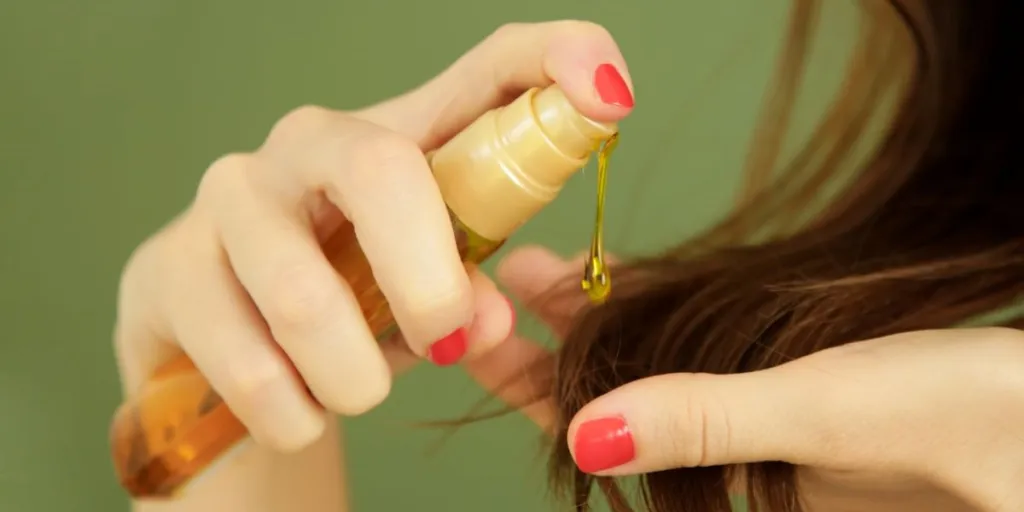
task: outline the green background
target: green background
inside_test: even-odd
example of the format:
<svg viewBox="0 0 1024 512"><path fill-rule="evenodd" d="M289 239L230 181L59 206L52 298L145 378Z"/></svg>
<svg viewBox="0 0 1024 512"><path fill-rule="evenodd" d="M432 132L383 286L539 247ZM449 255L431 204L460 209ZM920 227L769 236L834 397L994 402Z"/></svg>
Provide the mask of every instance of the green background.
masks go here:
<svg viewBox="0 0 1024 512"><path fill-rule="evenodd" d="M789 0L643 1L580 0L497 2L466 0L397 1L107 0L22 0L0 4L0 318L0 510L7 512L127 511L108 462L107 423L119 393L110 340L119 270L133 247L188 203L203 169L220 154L255 147L276 118L291 108L308 102L349 109L396 94L433 75L503 22L577 18L601 22L616 36L628 60L637 95L636 113L622 125L623 139L614 162L608 209L610 249L626 255L658 249L709 223L728 207L787 19ZM424 367L401 379L388 401L372 414L346 422L355 511L438 510L536 511L553 509L544 491L544 466L538 455L538 434L523 418L511 417L466 427L435 453L426 453L439 434L408 426L415 421L458 417L482 394L460 371ZM853 7L834 1L826 10L792 144L797 145L835 86L857 27ZM586 246L592 214L593 175L576 178L560 200L514 238L513 243L541 242L568 253ZM523 328L545 337L527 318Z"/></svg>

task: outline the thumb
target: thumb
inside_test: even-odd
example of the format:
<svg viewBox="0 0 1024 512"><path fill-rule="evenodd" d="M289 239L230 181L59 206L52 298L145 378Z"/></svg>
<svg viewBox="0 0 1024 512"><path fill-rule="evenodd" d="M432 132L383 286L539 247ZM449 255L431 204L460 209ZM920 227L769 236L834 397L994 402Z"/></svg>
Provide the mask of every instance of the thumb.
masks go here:
<svg viewBox="0 0 1024 512"><path fill-rule="evenodd" d="M364 110L360 116L414 139L427 149L435 148L489 109L502 105L529 88L558 83L574 106L585 116L601 121L617 121L623 119L633 108L632 86L624 59L615 41L604 27L584 21L566 20L540 23L511 24L500 29L468 52L444 72L422 86L406 94Z"/></svg>
<svg viewBox="0 0 1024 512"><path fill-rule="evenodd" d="M820 429L813 412L820 409L814 390L800 372L791 371L785 365L768 370L734 375L686 374L666 374L631 382L589 403L575 416L568 429L569 448L580 471L601 475L624 475L657 471L680 467L710 466L763 461L786 461L801 464L805 451Z"/></svg>

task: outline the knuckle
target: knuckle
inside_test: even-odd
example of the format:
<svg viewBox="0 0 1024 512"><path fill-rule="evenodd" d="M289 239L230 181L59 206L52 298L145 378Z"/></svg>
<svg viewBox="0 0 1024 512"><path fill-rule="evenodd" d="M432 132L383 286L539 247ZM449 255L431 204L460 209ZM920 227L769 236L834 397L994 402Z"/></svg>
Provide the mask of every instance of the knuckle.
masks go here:
<svg viewBox="0 0 1024 512"><path fill-rule="evenodd" d="M226 375L220 391L229 405L245 410L250 410L255 407L259 407L263 397L267 395L268 391L293 385L293 376L282 362L265 358L245 358L245 365L236 363L232 360L226 361Z"/></svg>
<svg viewBox="0 0 1024 512"><path fill-rule="evenodd" d="M340 204L348 204L344 198L357 194L366 197L382 194L389 194L409 186L408 179L410 171L425 167L425 159L419 147L413 142L395 133L377 129L371 129L353 133L341 133L339 137L352 137L333 146L332 150L340 153L335 160L343 163L344 173L324 184L325 191L330 198ZM358 212L346 210L346 215L358 215ZM358 225L359 219L350 217L350 220ZM381 197L382 202L388 198Z"/></svg>
<svg viewBox="0 0 1024 512"><path fill-rule="evenodd" d="M457 326L466 324L472 316L474 307L471 289L467 286L454 285L418 289L411 287L401 289L396 293L392 293L390 301L396 316L406 321L401 322L404 333L411 338L425 338L432 341L448 334ZM409 328L411 324L420 328Z"/></svg>
<svg viewBox="0 0 1024 512"><path fill-rule="evenodd" d="M255 159L254 155L243 153L232 153L220 157L209 166L201 178L196 195L198 201L208 197L219 197L225 194L229 194L238 189L240 184L243 183L254 164Z"/></svg>
<svg viewBox="0 0 1024 512"><path fill-rule="evenodd" d="M151 237L135 248L122 268L118 285L119 311L124 308L137 306L137 299L145 294L145 289L142 285L154 276L154 252L157 238Z"/></svg>
<svg viewBox="0 0 1024 512"><path fill-rule="evenodd" d="M304 105L293 109L280 118L272 128L268 137L268 143L278 140L287 140L300 135L313 132L330 122L333 113L325 107L314 105Z"/></svg>
<svg viewBox="0 0 1024 512"><path fill-rule="evenodd" d="M676 461L681 467L703 467L714 461L727 460L731 452L732 432L727 414L720 401L704 393L694 393L686 399L680 415L669 415L664 434L666 439L671 439ZM695 381L699 381L700 375L695 375Z"/></svg>
<svg viewBox="0 0 1024 512"><path fill-rule="evenodd" d="M278 272L276 279L270 286L270 295L272 302L268 310L263 312L273 329L297 330L314 328L331 318L333 309L337 302L336 294L330 283L317 278L315 273L305 265L292 265Z"/></svg>
<svg viewBox="0 0 1024 512"><path fill-rule="evenodd" d="M321 436L325 427L324 421L302 422L304 428L294 428L286 411L272 411L268 415L266 409L269 405L265 397L292 390L300 394L297 378L287 363L276 357L232 357L223 362L224 372L217 381L217 390L228 405L243 422L260 444L280 453L290 453L303 449Z"/></svg>
<svg viewBox="0 0 1024 512"><path fill-rule="evenodd" d="M268 435L260 437L260 445L264 446L277 453L286 454L291 454L296 453L306 448L316 440L320 436L290 435L283 436L277 435Z"/></svg>
<svg viewBox="0 0 1024 512"><path fill-rule="evenodd" d="M989 342L1004 350L1011 350L1017 353L1024 351L1024 331L1017 329L1006 327L994 327L986 329L986 337Z"/></svg>
<svg viewBox="0 0 1024 512"><path fill-rule="evenodd" d="M571 36L598 37L611 38L611 34L604 26L590 21L570 19L568 20L562 20L551 22L551 28L553 32L560 35L563 34Z"/></svg>
<svg viewBox="0 0 1024 512"><path fill-rule="evenodd" d="M505 23L496 28L487 39L488 42L500 42L515 38L524 32L526 32L534 24L519 22L508 22L510 23Z"/></svg>
<svg viewBox="0 0 1024 512"><path fill-rule="evenodd" d="M286 454L290 454L298 452L308 447L322 437L326 427L326 421L317 421L314 427L300 431L289 429L285 432L265 433L259 438L260 444L278 453ZM288 421L287 418L282 418L281 421Z"/></svg>
<svg viewBox="0 0 1024 512"><path fill-rule="evenodd" d="M194 256L211 254L218 247L207 220L193 211L189 211L175 219L168 225L135 248L122 268L118 286L116 309L117 321L134 324L145 318L150 329L162 336L170 336L177 312L181 311L181 302L192 295L187 284L197 262L202 262Z"/></svg>
<svg viewBox="0 0 1024 512"><path fill-rule="evenodd" d="M415 143L395 133L381 130L373 131L357 137L346 150L349 164L348 169L350 174L362 184L370 180L388 179L395 173L417 164L423 160L423 154Z"/></svg>
<svg viewBox="0 0 1024 512"><path fill-rule="evenodd" d="M505 47L513 44L520 45L526 34L531 34L536 38L561 40L566 37L573 38L583 38L612 39L610 32L602 25L589 21L573 19L567 19L540 23L529 23L515 22L503 24L493 31L491 35L484 40L483 46L496 46Z"/></svg>
<svg viewBox="0 0 1024 512"><path fill-rule="evenodd" d="M851 396L849 378L845 376L840 378L818 379L814 395L815 412L799 419L793 429L801 433L802 439L791 447L797 453L800 463L814 465L835 464L837 460L847 467L860 467L871 462L876 453L874 442L863 437L862 432L876 432L879 439L892 439L881 434L890 432L891 414L877 412L880 404L872 403L867 399L863 402ZM856 422L843 421L850 416L850 410L863 411Z"/></svg>
<svg viewBox="0 0 1024 512"><path fill-rule="evenodd" d="M590 47L595 40L601 46L606 46L608 41L614 40L605 27L592 22L570 19L539 23L509 23L500 26L468 55L472 55L471 62L487 62L492 69L493 76L491 80L494 86L502 87L513 78L508 66L497 65L493 62L501 62L509 58L526 57L529 52L524 55L522 48L532 47L536 50L547 52L551 49L567 45L578 46L582 43Z"/></svg>
<svg viewBox="0 0 1024 512"><path fill-rule="evenodd" d="M438 317L443 318L455 315L459 316L473 311L474 303L472 284L465 268L456 261L451 266L447 265L439 266L435 263L434 275L429 279L422 279L414 286L409 286L409 283L400 283L395 289L386 291L385 295L405 313L418 317Z"/></svg>

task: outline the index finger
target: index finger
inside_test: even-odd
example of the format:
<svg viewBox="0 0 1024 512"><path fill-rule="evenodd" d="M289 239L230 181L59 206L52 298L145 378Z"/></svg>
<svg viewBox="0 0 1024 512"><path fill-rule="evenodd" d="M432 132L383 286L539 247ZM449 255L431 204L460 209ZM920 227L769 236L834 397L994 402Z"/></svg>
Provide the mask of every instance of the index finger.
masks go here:
<svg viewBox="0 0 1024 512"><path fill-rule="evenodd" d="M566 20L542 23L505 25L468 52L438 76L413 91L360 111L357 115L416 140L423 149L434 149L488 110L507 102L527 89L558 83L572 104L585 116L599 122L614 122L626 117L633 107L633 88L624 58L611 35L601 26L590 22Z"/></svg>

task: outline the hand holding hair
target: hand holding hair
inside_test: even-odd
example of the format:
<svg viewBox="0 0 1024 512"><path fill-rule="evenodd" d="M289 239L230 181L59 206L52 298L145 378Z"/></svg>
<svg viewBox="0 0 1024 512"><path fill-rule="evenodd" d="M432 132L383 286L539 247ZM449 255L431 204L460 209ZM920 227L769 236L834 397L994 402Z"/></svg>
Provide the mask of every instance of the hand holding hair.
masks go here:
<svg viewBox="0 0 1024 512"><path fill-rule="evenodd" d="M908 477L948 489L985 510L1018 510L1024 503L1024 375L1024 333L1011 329L991 328L912 332L836 347L766 370L738 375L670 374L634 381L591 402L578 413L569 427L570 448L581 471L602 475L621 475L653 472L672 468L783 461L836 476L838 472L867 472L881 475L880 481Z"/></svg>
<svg viewBox="0 0 1024 512"><path fill-rule="evenodd" d="M911 332L836 347L766 370L736 375L668 374L637 380L603 395L582 408L568 425L568 446L579 469L600 476L634 475L682 467L712 466L783 460L799 466L801 490L812 511L879 510L958 510L1017 511L1024 502L1024 333L1013 329L989 328ZM506 389L498 384L544 354L544 350L515 337L483 359L470 363L470 372L512 405L537 394L537 378ZM499 273L513 293L528 300L579 268L541 249L528 248L509 255ZM537 312L557 332L564 332L566 313L583 303L561 303ZM554 412L549 402L529 405L524 411L542 426L550 426Z"/></svg>

